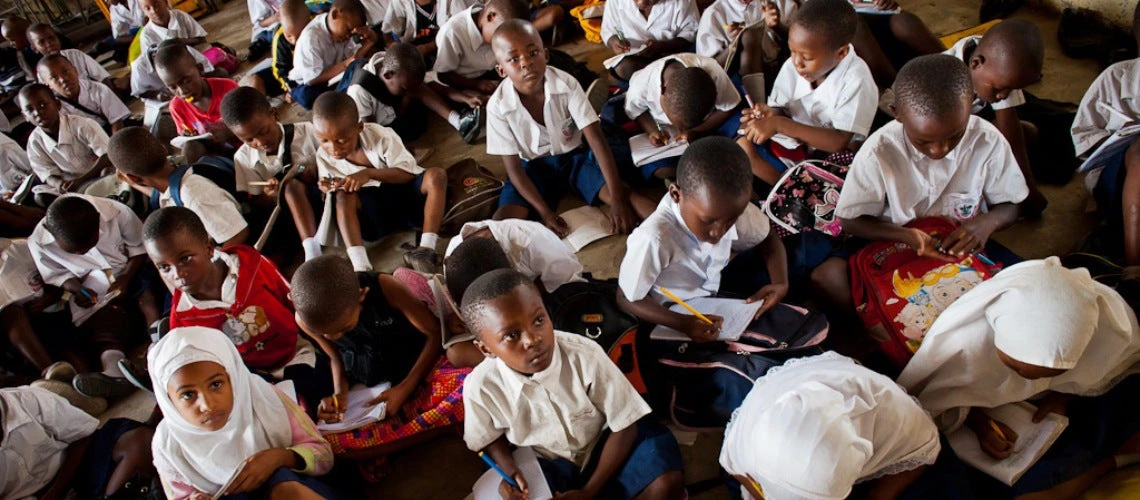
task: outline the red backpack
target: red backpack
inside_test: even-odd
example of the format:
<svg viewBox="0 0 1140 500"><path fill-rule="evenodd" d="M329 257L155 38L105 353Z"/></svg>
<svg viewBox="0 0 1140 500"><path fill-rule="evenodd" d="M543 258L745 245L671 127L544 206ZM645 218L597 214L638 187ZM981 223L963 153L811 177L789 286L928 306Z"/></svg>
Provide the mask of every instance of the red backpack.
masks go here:
<svg viewBox="0 0 1140 500"><path fill-rule="evenodd" d="M872 338L879 342L879 347L899 368L904 367L919 347L925 335L936 318L955 300L1000 270L1000 266L979 254L967 256L957 263L953 263L927 257L919 257L913 248L906 244L892 241L876 241L859 250L850 260L853 299L864 326ZM920 229L938 239L944 238L957 228L957 224L942 218L922 218L909 223L904 227Z"/></svg>

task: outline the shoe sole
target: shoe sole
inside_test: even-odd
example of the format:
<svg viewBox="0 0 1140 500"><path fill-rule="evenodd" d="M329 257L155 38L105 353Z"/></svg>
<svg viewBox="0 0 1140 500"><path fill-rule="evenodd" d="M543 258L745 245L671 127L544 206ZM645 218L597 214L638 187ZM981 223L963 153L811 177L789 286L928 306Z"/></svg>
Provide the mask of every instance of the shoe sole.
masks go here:
<svg viewBox="0 0 1140 500"><path fill-rule="evenodd" d="M149 384L144 384L127 365L122 359L118 364L119 369L123 373L125 378L134 386L149 393L153 394L153 390L149 386ZM148 379L147 382L151 382Z"/></svg>
<svg viewBox="0 0 1140 500"><path fill-rule="evenodd" d="M77 376L73 383L74 388L83 395L90 397L117 398L125 396L130 394L136 390L135 386L128 381L126 384L118 384L109 380L112 377L87 376L89 377Z"/></svg>

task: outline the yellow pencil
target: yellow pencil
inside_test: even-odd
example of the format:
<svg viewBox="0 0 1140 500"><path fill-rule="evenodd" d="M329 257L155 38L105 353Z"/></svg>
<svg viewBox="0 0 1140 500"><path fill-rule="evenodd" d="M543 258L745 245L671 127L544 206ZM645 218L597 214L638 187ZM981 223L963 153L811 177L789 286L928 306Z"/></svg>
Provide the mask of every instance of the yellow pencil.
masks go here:
<svg viewBox="0 0 1140 500"><path fill-rule="evenodd" d="M989 423L992 428L998 435L1002 440L1007 441L1008 440L998 425L992 420L990 420Z"/></svg>
<svg viewBox="0 0 1140 500"><path fill-rule="evenodd" d="M332 399L333 399L334 407L334 412L338 415L340 414L339 407L339 403L338 399L336 395L334 395Z"/></svg>
<svg viewBox="0 0 1140 500"><path fill-rule="evenodd" d="M683 307L699 319L709 324L714 324L714 322L708 318L684 301L677 297L670 291L666 288L659 286L659 290L668 298Z"/></svg>

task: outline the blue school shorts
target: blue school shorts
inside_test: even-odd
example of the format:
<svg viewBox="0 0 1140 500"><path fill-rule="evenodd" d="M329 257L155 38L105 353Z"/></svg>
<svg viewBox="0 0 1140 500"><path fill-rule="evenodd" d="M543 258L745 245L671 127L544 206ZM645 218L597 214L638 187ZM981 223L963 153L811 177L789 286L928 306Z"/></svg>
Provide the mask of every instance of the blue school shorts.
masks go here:
<svg viewBox="0 0 1140 500"><path fill-rule="evenodd" d="M423 177L422 173L415 177L413 181L403 184L383 183L379 186L362 188L356 193L361 203L361 208L358 214L362 238L367 241L373 241L397 231L421 228L423 223L425 198L421 192Z"/></svg>
<svg viewBox="0 0 1140 500"><path fill-rule="evenodd" d="M311 110L314 102L322 93L332 90L340 92L346 92L352 81L356 70L362 67L365 63L365 59L359 59L352 62L344 72L341 79L337 83L335 87L322 84L318 85L299 84L290 91L290 95L296 103L300 105L307 110Z"/></svg>
<svg viewBox="0 0 1140 500"><path fill-rule="evenodd" d="M1123 193L1127 170L1124 163L1127 152L1127 147L1107 159L1092 193L1097 205L1098 209L1103 215L1109 227L1118 228L1123 226Z"/></svg>
<svg viewBox="0 0 1140 500"><path fill-rule="evenodd" d="M637 436L632 451L617 473L605 486L599 498L615 499L619 498L632 499L658 478L669 472L683 470L683 462L679 447L674 437L666 428L649 417L644 417L636 423ZM585 468L580 472L574 463L564 459L539 458L539 464L552 492L562 492L583 488L595 469L610 432L606 429L595 447Z"/></svg>
<svg viewBox="0 0 1140 500"><path fill-rule="evenodd" d="M585 145L570 152L522 161L523 170L534 184L543 200L551 210L556 209L561 198L565 196L570 188L585 199L586 203L591 205L595 204L598 194L604 186L606 182L599 165L592 151ZM499 205L518 205L534 210L509 179L504 186L499 199Z"/></svg>

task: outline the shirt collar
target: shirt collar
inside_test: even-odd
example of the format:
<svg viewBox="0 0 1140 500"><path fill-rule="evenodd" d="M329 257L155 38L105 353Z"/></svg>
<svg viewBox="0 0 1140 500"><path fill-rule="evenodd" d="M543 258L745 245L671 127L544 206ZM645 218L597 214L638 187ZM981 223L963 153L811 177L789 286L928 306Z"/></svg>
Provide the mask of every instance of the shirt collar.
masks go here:
<svg viewBox="0 0 1140 500"><path fill-rule="evenodd" d="M819 86L813 89L811 87L811 82L809 82L797 73L796 76L801 82L804 88L808 89L808 93L814 93L818 95L823 95L838 90L848 70L857 56L853 45L848 44L848 53L827 75Z"/></svg>
<svg viewBox="0 0 1140 500"><path fill-rule="evenodd" d="M528 385L557 386L559 377L562 367L562 349L558 340L559 332L555 331L553 336L554 346L551 365L541 372L528 376L515 371L499 358L495 359L496 368L499 372L505 388L509 395L515 400L523 397L524 387Z"/></svg>
<svg viewBox="0 0 1140 500"><path fill-rule="evenodd" d="M224 279L221 288L221 300L196 300L188 293L182 293L181 298L177 307L177 312L184 312L193 308L203 309L230 308L236 301L236 292L240 263L237 255L224 252L216 249L214 255L214 260L222 260L228 268L227 275Z"/></svg>
<svg viewBox="0 0 1140 500"><path fill-rule="evenodd" d="M552 96L557 95L564 95L570 93L570 86L558 75L553 67L548 66L544 73L544 87L545 103L552 103ZM504 86L501 104L504 111L512 111L524 110L521 102L521 98L510 79L504 79Z"/></svg>
<svg viewBox="0 0 1140 500"><path fill-rule="evenodd" d="M472 6L463 16L464 20L463 24L466 29L466 33L469 43L472 48L477 48L485 43L478 25L475 18L484 8L480 6Z"/></svg>
<svg viewBox="0 0 1140 500"><path fill-rule="evenodd" d="M56 146L70 145L75 142L71 129L70 123L71 119L70 115L60 113L59 121L59 128L58 139L54 139L44 130L42 134L49 149L55 149Z"/></svg>
<svg viewBox="0 0 1140 500"><path fill-rule="evenodd" d="M283 155L284 151L286 136L285 138L284 127L280 122L278 125L281 136L278 147L273 155L269 155L264 150L251 148L254 152L258 161L266 164L266 166L274 166L279 158Z"/></svg>
<svg viewBox="0 0 1140 500"><path fill-rule="evenodd" d="M668 203L670 208L670 213L675 220L675 222L689 240L689 244L695 246L698 251L703 255L722 243L734 241L737 239L737 230L735 224L728 230L716 244L708 243L701 241L688 227L685 223L680 211L679 203L674 202L672 198L667 192L664 198L664 202Z"/></svg>
<svg viewBox="0 0 1140 500"><path fill-rule="evenodd" d="M973 128L975 116L971 115L966 128L960 141L946 156L939 160L933 160L918 150L910 140L900 122L899 127L901 139L905 144L906 150L913 164L917 166L925 165L932 161L948 161L950 165L957 165L958 152L962 149L963 144Z"/></svg>

